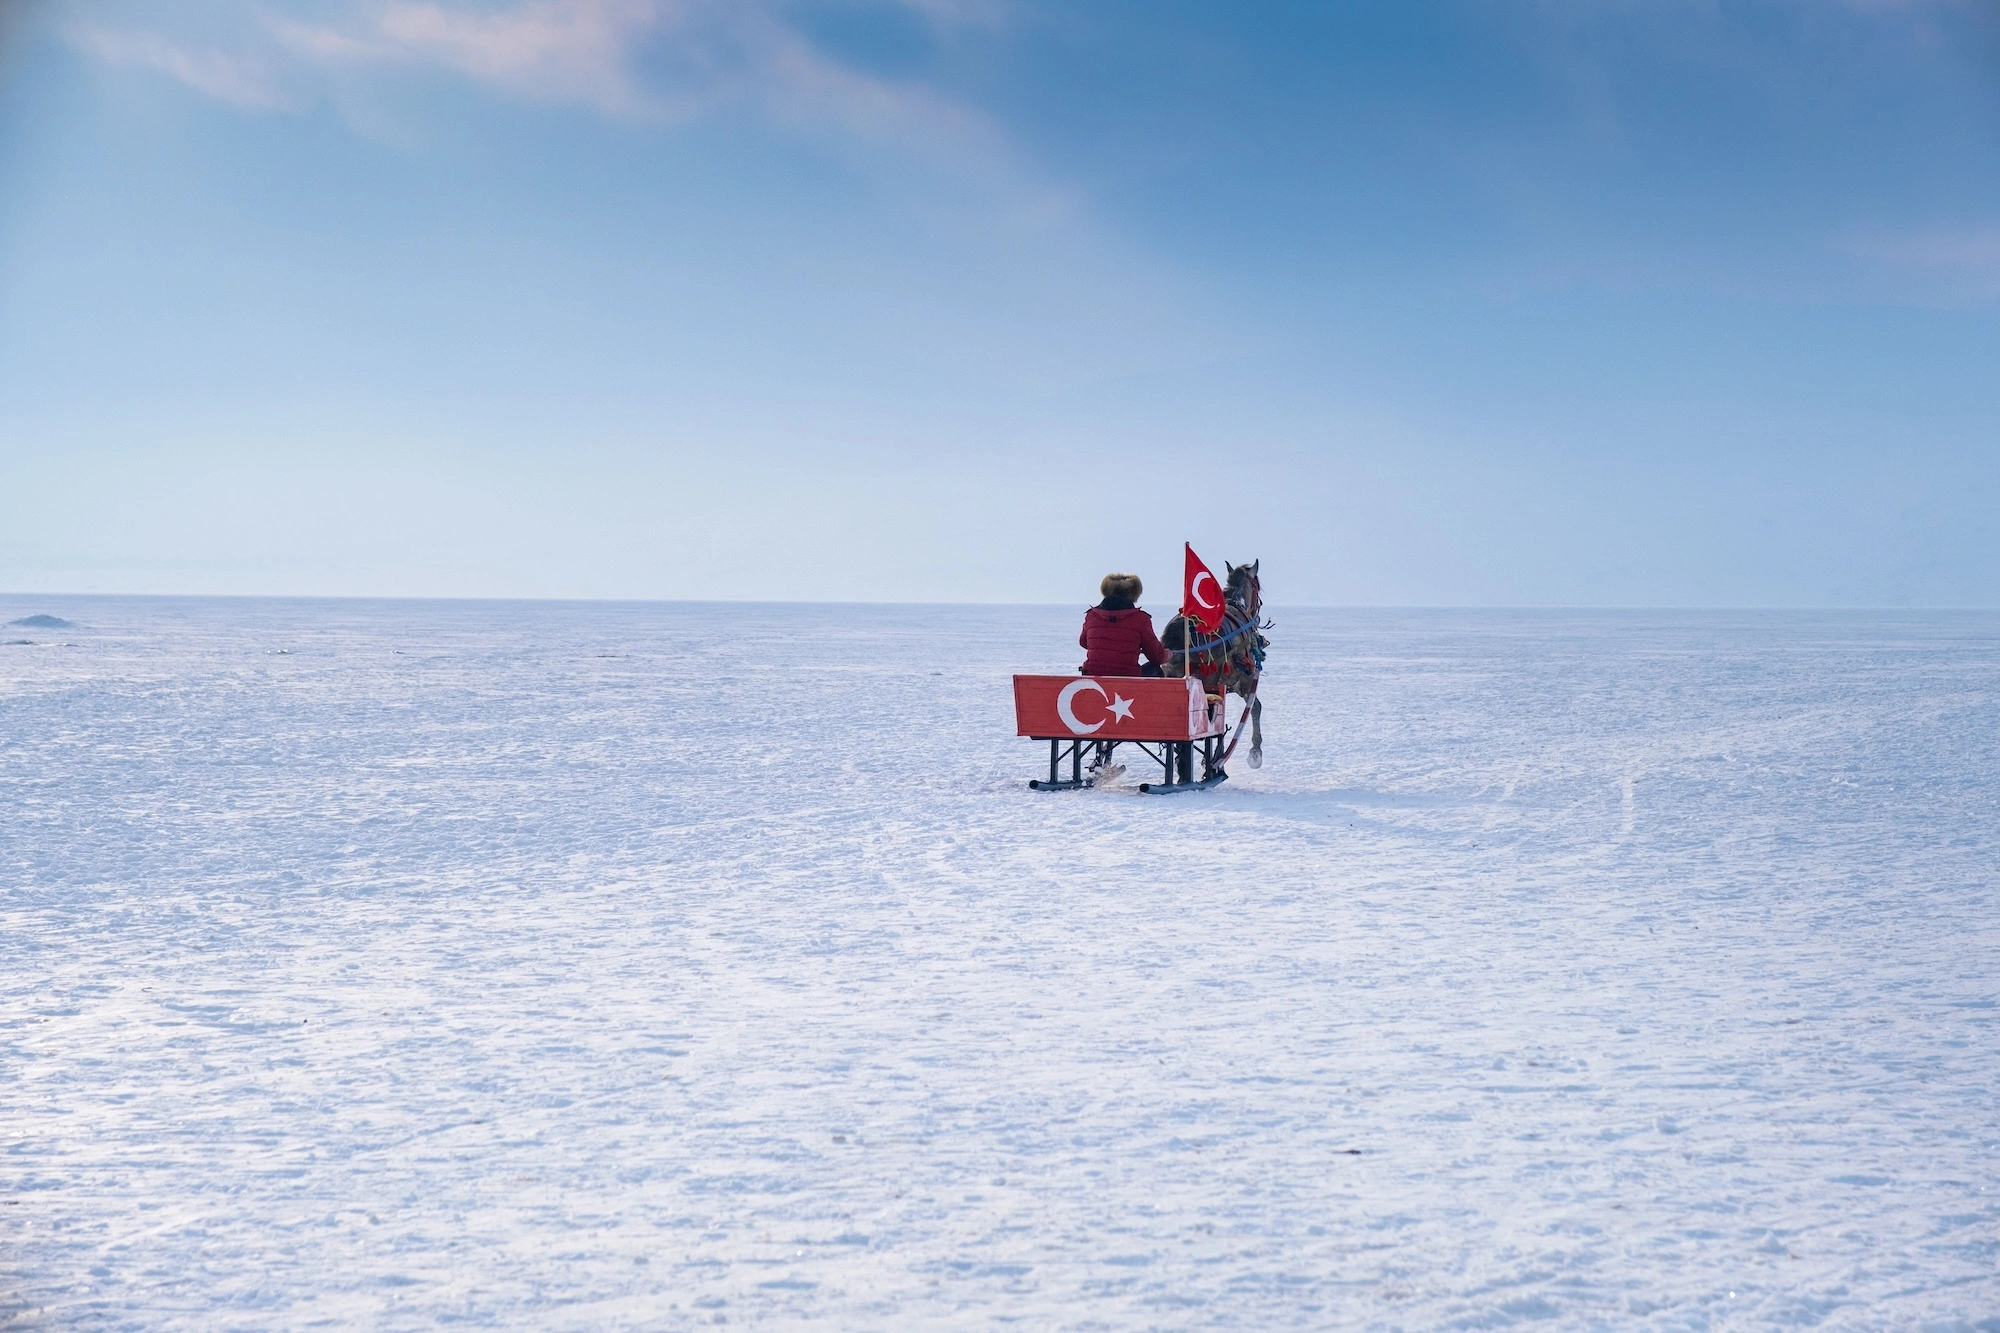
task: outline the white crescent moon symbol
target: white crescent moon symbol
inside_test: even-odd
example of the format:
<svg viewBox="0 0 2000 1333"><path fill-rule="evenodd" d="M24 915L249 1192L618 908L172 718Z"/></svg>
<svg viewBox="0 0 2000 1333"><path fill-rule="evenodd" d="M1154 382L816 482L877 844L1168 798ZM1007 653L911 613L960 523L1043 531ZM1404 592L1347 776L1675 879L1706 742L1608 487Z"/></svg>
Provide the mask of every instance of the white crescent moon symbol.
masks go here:
<svg viewBox="0 0 2000 1333"><path fill-rule="evenodd" d="M1200 592L1201 585L1204 580L1214 585L1215 581L1210 573L1204 571L1197 574L1190 587L1190 593L1198 605L1206 609L1212 609L1216 604L1203 598Z"/></svg>
<svg viewBox="0 0 2000 1333"><path fill-rule="evenodd" d="M1103 721L1088 725L1083 724L1075 715L1072 708L1073 701L1077 694L1086 690L1094 691L1102 698L1109 699L1103 687L1093 680L1086 678L1070 683L1060 693L1055 704L1060 718L1075 734L1090 734L1102 728Z"/></svg>

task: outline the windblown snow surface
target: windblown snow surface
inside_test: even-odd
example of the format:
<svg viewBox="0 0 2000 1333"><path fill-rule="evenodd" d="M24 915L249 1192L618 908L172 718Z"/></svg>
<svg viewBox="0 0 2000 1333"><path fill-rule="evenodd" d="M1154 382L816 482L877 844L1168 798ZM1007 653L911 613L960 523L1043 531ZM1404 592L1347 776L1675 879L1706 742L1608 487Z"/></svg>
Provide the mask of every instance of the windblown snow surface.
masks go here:
<svg viewBox="0 0 2000 1333"><path fill-rule="evenodd" d="M26 1328L913 1326L1488 1328L1527 1322L1660 1328L2000 1328L2000 616L1274 612L1265 765L1204 796L1029 792L1045 753L1011 734L1010 672L1074 669L1077 610L11 599L0 614L59 613L80 629L0 650L0 1318Z"/></svg>

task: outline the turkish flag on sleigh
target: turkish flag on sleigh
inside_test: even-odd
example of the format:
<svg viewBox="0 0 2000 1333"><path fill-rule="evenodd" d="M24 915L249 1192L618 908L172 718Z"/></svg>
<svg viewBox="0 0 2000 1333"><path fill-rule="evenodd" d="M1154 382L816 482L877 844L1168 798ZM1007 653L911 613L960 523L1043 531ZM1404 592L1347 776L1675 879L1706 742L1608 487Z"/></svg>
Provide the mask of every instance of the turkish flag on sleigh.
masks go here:
<svg viewBox="0 0 2000 1333"><path fill-rule="evenodd" d="M1202 560L1192 551L1191 544L1184 544L1184 589L1181 614L1199 624L1206 633L1215 634L1223 624L1225 612L1225 600L1222 587Z"/></svg>
<svg viewBox="0 0 2000 1333"><path fill-rule="evenodd" d="M1225 734L1222 700L1210 701L1198 679L1171 677L1098 677L1015 675L1014 682L1018 735L1042 739L1086 738L1103 741L1181 741Z"/></svg>

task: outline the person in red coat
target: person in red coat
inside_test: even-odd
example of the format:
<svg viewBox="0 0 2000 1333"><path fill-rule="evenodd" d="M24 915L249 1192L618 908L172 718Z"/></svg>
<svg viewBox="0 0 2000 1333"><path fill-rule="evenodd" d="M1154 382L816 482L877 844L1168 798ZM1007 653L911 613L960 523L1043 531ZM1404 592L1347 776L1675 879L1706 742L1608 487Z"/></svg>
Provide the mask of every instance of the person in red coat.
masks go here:
<svg viewBox="0 0 2000 1333"><path fill-rule="evenodd" d="M1107 574L1099 586L1104 600L1087 611L1078 642L1087 652L1080 673L1090 676L1160 676L1169 655L1154 630L1150 615L1135 605L1143 590L1141 581L1135 574ZM1141 666L1142 654L1149 665Z"/></svg>

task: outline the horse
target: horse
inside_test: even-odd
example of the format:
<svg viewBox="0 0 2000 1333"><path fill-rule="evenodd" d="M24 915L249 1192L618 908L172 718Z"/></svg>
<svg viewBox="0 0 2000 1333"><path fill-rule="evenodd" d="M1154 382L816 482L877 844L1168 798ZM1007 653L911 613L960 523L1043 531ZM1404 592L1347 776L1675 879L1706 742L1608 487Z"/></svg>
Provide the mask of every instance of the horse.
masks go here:
<svg viewBox="0 0 2000 1333"><path fill-rule="evenodd" d="M1242 566L1225 563L1227 574L1223 623L1212 639L1181 615L1171 618L1161 639L1172 657L1166 673L1192 674L1201 678L1207 693L1236 694L1244 700L1252 731L1248 762L1253 769L1262 767L1261 703L1256 690L1268 642L1260 631L1269 625L1259 623L1262 610L1258 560ZM1190 627L1194 632L1192 658L1186 652Z"/></svg>

